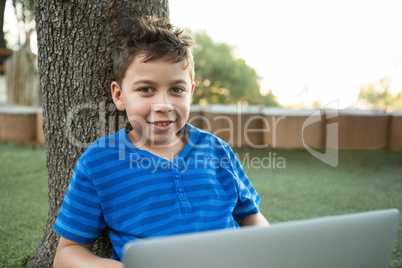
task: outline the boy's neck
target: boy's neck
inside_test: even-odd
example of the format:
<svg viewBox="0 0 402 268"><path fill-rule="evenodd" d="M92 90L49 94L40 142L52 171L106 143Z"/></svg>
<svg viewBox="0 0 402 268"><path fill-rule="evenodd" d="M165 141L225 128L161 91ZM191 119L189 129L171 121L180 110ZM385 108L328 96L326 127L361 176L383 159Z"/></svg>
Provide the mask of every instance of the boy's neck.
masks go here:
<svg viewBox="0 0 402 268"><path fill-rule="evenodd" d="M168 145L155 144L151 141L147 140L146 142L139 142L140 139L137 137L136 132L133 130L128 133L128 136L133 144L139 149L147 151L155 155L168 160L168 161L172 162L174 159L186 145L188 140L188 135L178 135L176 140L172 142Z"/></svg>

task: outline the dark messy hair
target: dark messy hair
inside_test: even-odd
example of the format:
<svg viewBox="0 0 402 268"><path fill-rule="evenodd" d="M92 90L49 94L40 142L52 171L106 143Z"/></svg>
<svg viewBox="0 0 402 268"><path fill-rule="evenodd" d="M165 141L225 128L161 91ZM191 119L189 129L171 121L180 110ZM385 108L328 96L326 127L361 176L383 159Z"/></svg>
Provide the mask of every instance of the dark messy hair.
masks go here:
<svg viewBox="0 0 402 268"><path fill-rule="evenodd" d="M144 62L162 59L175 63L185 60L187 69L189 67L191 80L194 81L194 67L193 56L191 51L194 41L192 37L183 33L183 30L172 26L166 19L160 19L153 16L148 17L138 19L133 23L132 27L119 37L116 44L113 61L113 72L115 81L121 85L129 65L136 56L144 55Z"/></svg>

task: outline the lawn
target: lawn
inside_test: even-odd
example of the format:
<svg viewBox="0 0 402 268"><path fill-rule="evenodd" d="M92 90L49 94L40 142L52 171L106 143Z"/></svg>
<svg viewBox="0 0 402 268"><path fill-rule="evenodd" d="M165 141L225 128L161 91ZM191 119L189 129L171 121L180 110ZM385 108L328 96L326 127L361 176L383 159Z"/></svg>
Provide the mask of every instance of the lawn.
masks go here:
<svg viewBox="0 0 402 268"><path fill-rule="evenodd" d="M0 267L21 267L33 253L40 239L47 216L47 178L45 149L42 147L34 148L9 144L0 144L0 253Z"/></svg>
<svg viewBox="0 0 402 268"><path fill-rule="evenodd" d="M331 215L335 215L381 209L394 208L402 209L402 153L382 151L341 151L339 157L339 165L335 168L329 166L316 159L307 152L303 151L274 151L247 149L236 150L247 173L262 199L260 207L263 213L271 223ZM0 143L0 267L21 267L27 259L34 251L39 241L47 214L47 179L45 163L45 149L41 147L31 147ZM402 245L401 225L396 241L390 267L402 267L401 255Z"/></svg>

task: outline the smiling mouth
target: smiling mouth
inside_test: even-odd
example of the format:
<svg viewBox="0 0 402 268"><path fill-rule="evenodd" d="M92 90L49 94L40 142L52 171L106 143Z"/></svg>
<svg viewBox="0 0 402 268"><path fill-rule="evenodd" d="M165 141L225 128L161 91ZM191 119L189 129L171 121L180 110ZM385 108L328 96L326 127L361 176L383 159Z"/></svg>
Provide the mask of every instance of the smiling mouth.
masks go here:
<svg viewBox="0 0 402 268"><path fill-rule="evenodd" d="M155 122L150 124L154 124L160 126L165 126L171 123L172 122Z"/></svg>
<svg viewBox="0 0 402 268"><path fill-rule="evenodd" d="M148 122L155 131L160 132L165 132L170 130L171 129L172 129L174 121L156 121L154 122Z"/></svg>
<svg viewBox="0 0 402 268"><path fill-rule="evenodd" d="M176 121L158 121L152 122L148 121L148 123L152 125L159 126L161 127L170 125Z"/></svg>
<svg viewBox="0 0 402 268"><path fill-rule="evenodd" d="M160 120L162 121L156 121L150 122L152 121L147 121L148 123L149 124L153 126L158 128L160 130L164 130L166 128L170 128L176 120L172 120L164 121Z"/></svg>

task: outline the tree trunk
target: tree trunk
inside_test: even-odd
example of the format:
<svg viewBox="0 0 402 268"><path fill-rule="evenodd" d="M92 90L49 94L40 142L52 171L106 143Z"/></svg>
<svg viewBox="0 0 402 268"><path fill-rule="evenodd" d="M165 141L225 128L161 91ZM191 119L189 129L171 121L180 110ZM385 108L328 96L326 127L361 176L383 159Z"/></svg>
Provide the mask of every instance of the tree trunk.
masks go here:
<svg viewBox="0 0 402 268"><path fill-rule="evenodd" d="M47 152L47 159L49 198L49 209L47 222L39 245L35 253L28 261L27 267L51 267L59 238L52 229L77 160L85 148L92 142L99 137L111 134L120 128L128 121L115 109L110 92L110 84L112 80L112 53L116 35L132 22L134 18L151 14L161 17L168 17L168 0L151 0L147 1L135 0L85 0L55 1L37 0L35 10L38 39L38 60L43 112L44 117L43 122ZM94 245L94 252L102 257L110 256L111 248L107 235L103 235Z"/></svg>

